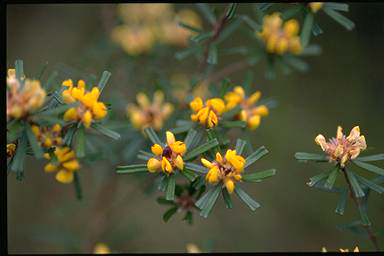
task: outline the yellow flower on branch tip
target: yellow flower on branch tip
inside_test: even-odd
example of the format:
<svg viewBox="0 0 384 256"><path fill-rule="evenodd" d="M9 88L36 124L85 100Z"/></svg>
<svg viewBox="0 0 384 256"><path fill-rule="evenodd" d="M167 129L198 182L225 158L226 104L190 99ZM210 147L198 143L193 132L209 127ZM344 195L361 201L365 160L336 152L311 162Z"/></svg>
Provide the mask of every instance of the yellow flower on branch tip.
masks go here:
<svg viewBox="0 0 384 256"><path fill-rule="evenodd" d="M155 154L155 158L150 158L147 162L147 167L150 172L154 172L162 170L164 172L168 174L173 173L174 169L179 169L181 172L184 168L184 161L182 157L184 153L185 153L187 149L185 144L181 141L177 141L173 133L167 130L166 135L166 139L167 143L163 149L160 144L154 144L151 148L152 153Z"/></svg>
<svg viewBox="0 0 384 256"><path fill-rule="evenodd" d="M76 172L80 167L80 166L75 156L75 152L68 147L56 147L54 153L58 161L52 161L45 165L44 170L47 172L53 172L57 170L56 179L58 181L65 184L71 183L73 180L75 170ZM44 157L50 159L49 154L45 154Z"/></svg>
<svg viewBox="0 0 384 256"><path fill-rule="evenodd" d="M283 20L281 18L279 13L272 13L274 14L264 16L263 20L263 24L262 31L256 33L257 35L264 43L268 52L279 54L283 54L289 52L293 54L299 54L302 52L302 48L298 34L299 32L299 24L296 20L292 19L287 21L283 24Z"/></svg>
<svg viewBox="0 0 384 256"><path fill-rule="evenodd" d="M153 96L152 104L147 96L143 93L138 93L136 96L136 100L139 105L129 104L127 106L127 113L133 126L137 129L143 129L147 127L152 127L156 130L160 130L163 126L163 123L167 120L174 109L173 105L169 103L164 102L164 94L160 91L156 91Z"/></svg>
<svg viewBox="0 0 384 256"><path fill-rule="evenodd" d="M239 114L235 116L236 119L247 122L249 129L253 129L257 128L260 124L262 116L266 116L269 114L269 110L267 106L263 105L256 105L257 101L261 98L261 92L257 91L247 98L245 97L245 93L244 89L240 86L236 86L232 91L227 93L224 97L226 104L225 108L227 112L228 111L234 108L239 105L242 109Z"/></svg>
<svg viewBox="0 0 384 256"><path fill-rule="evenodd" d="M191 120L195 122L199 122L203 125L209 128L210 128L214 127L218 125L220 115L225 111L225 104L223 100L219 98L214 98L207 100L205 106L203 103L202 99L199 97L195 97L193 101L190 102L190 106L192 110L192 111L196 113L191 115Z"/></svg>
<svg viewBox="0 0 384 256"><path fill-rule="evenodd" d="M336 138L331 138L327 143L325 137L321 134L317 135L315 139L315 143L319 145L323 151L327 154L330 161L335 161L339 163L341 167L345 167L346 164L349 160L354 159L359 155L361 151L366 149L367 147L364 135L360 135L360 130L359 126L355 126L347 137L342 133L342 127L338 125L336 136Z"/></svg>
<svg viewBox="0 0 384 256"><path fill-rule="evenodd" d="M46 96L46 92L41 86L40 81L22 78L24 84L25 85L21 86L20 81L16 78L15 69L9 69L7 77L7 89L6 93L7 109L7 120L11 118L18 119L22 118L26 116L30 113L35 111L41 107L44 103Z"/></svg>
<svg viewBox="0 0 384 256"><path fill-rule="evenodd" d="M201 163L209 169L206 178L206 182L214 184L220 182L225 186L229 193L233 193L235 186L235 182L240 181L241 179L241 174L244 170L244 168L246 161L242 156L238 155L235 150L228 149L224 157L218 152L216 154L215 160L211 162L201 157Z"/></svg>
<svg viewBox="0 0 384 256"><path fill-rule="evenodd" d="M97 254L107 254L111 253L110 249L107 244L103 243L97 243L94 249L94 253Z"/></svg>
<svg viewBox="0 0 384 256"><path fill-rule="evenodd" d="M15 155L16 151L16 144L10 143L11 144L7 144L7 159L10 158L11 158Z"/></svg>
<svg viewBox="0 0 384 256"><path fill-rule="evenodd" d="M63 140L60 135L61 131L61 125L59 124L55 124L52 126L46 126L44 127L36 125L32 125L31 127L32 131L36 137L40 145L46 148L49 148L53 146L59 146L62 144Z"/></svg>
<svg viewBox="0 0 384 256"><path fill-rule="evenodd" d="M308 3L308 4L312 12L316 13L318 11L323 7L324 3L322 2L312 2Z"/></svg>
<svg viewBox="0 0 384 256"><path fill-rule="evenodd" d="M68 103L80 102L80 106L70 108L65 112L63 117L65 121L81 121L87 129L90 127L93 120L99 120L104 118L107 114L107 108L104 103L98 101L100 94L99 87L93 87L90 92L85 92L85 83L83 80L79 80L76 87L73 86L72 80L66 80L61 84L65 87L67 87L62 93L65 102Z"/></svg>

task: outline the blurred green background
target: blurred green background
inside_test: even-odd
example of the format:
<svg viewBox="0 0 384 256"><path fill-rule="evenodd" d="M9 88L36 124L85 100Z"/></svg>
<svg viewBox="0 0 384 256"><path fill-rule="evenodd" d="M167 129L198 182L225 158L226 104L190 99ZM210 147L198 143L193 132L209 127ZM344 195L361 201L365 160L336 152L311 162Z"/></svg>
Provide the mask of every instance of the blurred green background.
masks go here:
<svg viewBox="0 0 384 256"><path fill-rule="evenodd" d="M276 80L267 80L264 75L266 64L260 63L253 67L254 77L253 90L261 89L264 97L274 97L279 103L262 122L261 126L250 135L254 147L265 145L271 153L252 166L255 170L277 168L277 175L261 183L243 185L244 189L263 206L254 212L236 198L233 209L227 210L221 197L207 220L194 214L194 224L190 226L181 221L183 214L176 214L167 224L160 219L166 208L156 203L154 198L161 193L149 194L144 192L145 176L141 177L114 175L114 165L106 161L87 162L79 172L83 187L84 199L80 202L75 199L73 186L57 183L52 175L43 173L43 164L28 157L24 181L18 182L13 175L7 177L8 253L71 253L92 252L96 242L106 242L114 252L185 252L187 243L196 243L199 247L210 246L213 252L312 251L320 251L324 245L329 251L359 246L361 250L373 250L370 241L346 231L342 232L336 228L337 224L348 223L359 218L352 201L348 201L345 216L338 216L334 211L337 200L336 194L323 192L306 186L306 181L322 169L318 165L298 163L294 158L295 151L320 152L320 147L313 142L318 132L328 137L335 136L337 125L341 125L347 134L354 125L359 125L368 145L367 154L383 153L384 146L384 79L384 4L354 4L350 4L350 12L346 14L357 26L350 33L321 12L316 17L325 34L311 38L311 43L320 44L322 55L305 58L311 69L305 73L295 72L287 76L280 73ZM191 74L196 72L196 60L190 57L178 62L173 56L178 48L165 47L137 60L125 57L123 51L109 41L109 33L116 23L116 5L103 4L7 5L7 67L12 67L16 58L23 59L26 76L36 76L47 61L49 69L61 63L78 71L100 77L103 70L111 70L112 76L102 98L107 102L117 95L125 101L123 106L113 105L119 112L115 116L125 119L124 104L134 101L136 92L152 86L151 79L158 77L166 78L176 72ZM370 194L369 213L375 231L384 228L384 197L374 192ZM255 43L237 32L223 44L232 46ZM243 83L246 71L241 71L228 77L236 83ZM219 59L219 66L223 67L242 56L230 56ZM240 4L237 13L253 14L249 4ZM230 134L233 141L241 134L239 130ZM384 237L379 237L380 246L384 249ZM187 7L197 9L192 5L177 5L176 8ZM114 150L111 139L106 146ZM365 171L361 171L366 177L372 177ZM337 184L344 184L340 176Z"/></svg>

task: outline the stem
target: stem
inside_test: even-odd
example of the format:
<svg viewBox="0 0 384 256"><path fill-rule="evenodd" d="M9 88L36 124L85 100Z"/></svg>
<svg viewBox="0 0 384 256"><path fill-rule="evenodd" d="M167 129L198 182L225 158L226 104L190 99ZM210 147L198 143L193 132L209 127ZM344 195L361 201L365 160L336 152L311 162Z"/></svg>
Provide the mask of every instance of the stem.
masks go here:
<svg viewBox="0 0 384 256"><path fill-rule="evenodd" d="M341 169L344 175L346 182L347 182L350 194L350 196L356 205L356 206L360 211L362 207L360 201L356 196L353 191L351 183L346 171L346 169L345 167L341 168ZM376 251L379 251L380 249L378 244L377 239L375 235L372 230L371 226L362 224L362 225L365 229L367 231L368 235L374 246Z"/></svg>

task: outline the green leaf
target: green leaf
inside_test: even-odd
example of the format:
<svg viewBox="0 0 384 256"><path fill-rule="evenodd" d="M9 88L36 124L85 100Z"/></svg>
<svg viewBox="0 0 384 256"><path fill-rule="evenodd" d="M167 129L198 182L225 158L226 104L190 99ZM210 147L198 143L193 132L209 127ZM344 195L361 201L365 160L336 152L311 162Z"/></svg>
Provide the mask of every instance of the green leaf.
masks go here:
<svg viewBox="0 0 384 256"><path fill-rule="evenodd" d="M195 138L197 134L197 131L193 129L190 129L187 134L184 140L184 142L186 145L187 149L189 149L192 144L193 143Z"/></svg>
<svg viewBox="0 0 384 256"><path fill-rule="evenodd" d="M337 177L339 173L339 168L336 166L331 172L328 177L324 185L324 187L328 189L332 189Z"/></svg>
<svg viewBox="0 0 384 256"><path fill-rule="evenodd" d="M242 179L243 181L252 182L260 182L264 179L275 175L276 173L276 169L267 169L269 170L262 171L255 173L242 175Z"/></svg>
<svg viewBox="0 0 384 256"><path fill-rule="evenodd" d="M210 193L208 198L207 198L205 203L201 209L200 216L207 218L214 205L217 200L221 190L222 190L221 185L219 184L212 189L212 193Z"/></svg>
<svg viewBox="0 0 384 256"><path fill-rule="evenodd" d="M191 211L187 211L187 212L184 218L182 219L186 221L187 221L188 224L192 224L193 223L193 219L192 215L193 216Z"/></svg>
<svg viewBox="0 0 384 256"><path fill-rule="evenodd" d="M213 150L216 154L216 152L220 152L221 151L220 146L220 140L216 131L214 128L208 128L210 129L206 129L208 140L212 140L217 139L218 142L219 140L219 145L213 148Z"/></svg>
<svg viewBox="0 0 384 256"><path fill-rule="evenodd" d="M226 190L228 189L222 189L222 193L224 201L226 205L226 208L231 209L233 208L233 206L231 198L228 191Z"/></svg>
<svg viewBox="0 0 384 256"><path fill-rule="evenodd" d="M339 13L333 9L330 8L326 6L323 9L326 14L327 14L337 22L348 30L352 30L353 29L355 25L354 22L353 22L346 17Z"/></svg>
<svg viewBox="0 0 384 256"><path fill-rule="evenodd" d="M68 146L71 146L72 140L77 128L76 125L72 125L72 126L68 128L63 139L63 143Z"/></svg>
<svg viewBox="0 0 384 256"><path fill-rule="evenodd" d="M192 54L196 52L201 48L199 47L195 46L197 47L193 47L182 50L175 53L175 58L178 60L182 60Z"/></svg>
<svg viewBox="0 0 384 256"><path fill-rule="evenodd" d="M296 152L295 154L295 158L300 161L307 161L309 160L319 162L324 162L328 161L328 159L326 155L315 154L311 153L300 152Z"/></svg>
<svg viewBox="0 0 384 256"><path fill-rule="evenodd" d="M346 189L344 189L343 192L340 192L340 196L336 207L335 212L340 215L343 215L345 210L346 205L348 196L348 190Z"/></svg>
<svg viewBox="0 0 384 256"><path fill-rule="evenodd" d="M143 172L148 172L148 170L146 164L133 164L135 165L117 166L116 168L116 172L119 174L124 174L128 173L128 174L132 173Z"/></svg>
<svg viewBox="0 0 384 256"><path fill-rule="evenodd" d="M199 207L197 208L202 209L207 202L208 198L210 198L211 195L218 185L211 187L205 194L201 196L197 202L195 203L196 207Z"/></svg>
<svg viewBox="0 0 384 256"><path fill-rule="evenodd" d="M227 11L226 14L227 19L231 19L234 15L236 11L237 5L239 4L235 3L231 3L229 6Z"/></svg>
<svg viewBox="0 0 384 256"><path fill-rule="evenodd" d="M180 21L179 23L178 21L178 25L183 28L185 28L193 32L201 33L202 31L202 30L198 28L184 22Z"/></svg>
<svg viewBox="0 0 384 256"><path fill-rule="evenodd" d="M258 160L269 152L264 146L262 146L259 148L251 154L246 158L245 168L249 166L254 163L254 162Z"/></svg>
<svg viewBox="0 0 384 256"><path fill-rule="evenodd" d="M217 139L213 139L197 147L190 151L184 156L184 160L186 161L190 160L207 151L219 145L219 141L218 143Z"/></svg>
<svg viewBox="0 0 384 256"><path fill-rule="evenodd" d="M162 191L160 192L165 192L165 191L167 187L167 182L168 180L167 175L163 174L165 175L161 175L160 180L158 187L158 190Z"/></svg>
<svg viewBox="0 0 384 256"><path fill-rule="evenodd" d="M231 35L234 31L238 29L242 23L243 20L241 19L236 19L235 21L231 23L222 30L224 31L221 32L219 37L215 42L216 45L222 42Z"/></svg>
<svg viewBox="0 0 384 256"><path fill-rule="evenodd" d="M179 207L175 206L171 208L164 213L163 218L164 222L168 222L169 219L177 212L178 208Z"/></svg>
<svg viewBox="0 0 384 256"><path fill-rule="evenodd" d="M197 4L197 5L200 10L209 23L213 24L211 25L215 24L216 20L216 18L212 11L211 10L208 4L204 3L202 3Z"/></svg>
<svg viewBox="0 0 384 256"><path fill-rule="evenodd" d="M75 150L77 157L81 158L85 156L85 140L86 142L85 135L85 128L82 124L78 129L76 133L75 148Z"/></svg>
<svg viewBox="0 0 384 256"><path fill-rule="evenodd" d="M300 37L301 35L301 41L302 45L304 48L308 45L311 34L312 29L314 20L314 16L312 12L308 12L306 16L305 17L302 31Z"/></svg>
<svg viewBox="0 0 384 256"><path fill-rule="evenodd" d="M23 60L19 60L19 59L15 61L15 65L16 79L20 81L25 75L24 76Z"/></svg>
<svg viewBox="0 0 384 256"><path fill-rule="evenodd" d="M112 74L108 71L104 71L101 78L100 79L98 85L99 91L100 89L100 95L106 85L111 75Z"/></svg>
<svg viewBox="0 0 384 256"><path fill-rule="evenodd" d="M91 127L93 128L102 134L115 140L121 139L120 138L120 134L106 127L101 125L101 124L96 123L92 123Z"/></svg>
<svg viewBox="0 0 384 256"><path fill-rule="evenodd" d="M237 105L239 106L234 107L234 108L227 112L224 112L222 116L224 116L222 117L228 119L232 118L242 110L241 106Z"/></svg>
<svg viewBox="0 0 384 256"><path fill-rule="evenodd" d="M191 170L202 174L206 174L208 171L208 169L206 167L192 163L188 162L186 163L185 164L185 169Z"/></svg>
<svg viewBox="0 0 384 256"><path fill-rule="evenodd" d="M314 176L310 178L310 182L307 183L307 185L311 187L313 186L322 180L326 179L329 175L334 169L332 167L332 169L324 171L318 175Z"/></svg>
<svg viewBox="0 0 384 256"><path fill-rule="evenodd" d="M247 122L243 121L222 121L221 124L222 127L229 128L246 128L247 126Z"/></svg>
<svg viewBox="0 0 384 256"><path fill-rule="evenodd" d="M349 171L350 170L345 169L346 172L351 184L353 191L358 198L363 197L365 194L356 178L353 172Z"/></svg>
<svg viewBox="0 0 384 256"><path fill-rule="evenodd" d="M198 175L196 174L192 171L187 168L184 169L184 170L180 172L183 176L185 176L188 180L192 182L193 181L197 178Z"/></svg>
<svg viewBox="0 0 384 256"><path fill-rule="evenodd" d="M284 21L294 17L294 16L298 15L298 13L302 11L302 6L298 5L299 6L295 6L284 11L281 15L281 17Z"/></svg>
<svg viewBox="0 0 384 256"><path fill-rule="evenodd" d="M299 71L306 72L309 68L308 64L300 59L291 55L283 55L283 58L284 62L288 64Z"/></svg>
<svg viewBox="0 0 384 256"><path fill-rule="evenodd" d="M216 65L218 62L218 51L216 46L212 45L209 49L208 54L207 63L212 65Z"/></svg>
<svg viewBox="0 0 384 256"><path fill-rule="evenodd" d="M27 136L35 157L38 159L42 158L43 154L43 151L39 144L37 139L35 135L33 134L32 129L30 124L26 122L25 124L26 128L26 132Z"/></svg>
<svg viewBox="0 0 384 256"><path fill-rule="evenodd" d="M20 181L23 177L24 157L25 159L27 148L27 137L26 133L23 133L22 137L18 140L18 144L17 145L15 154L13 158L11 166L11 170L16 172L16 178Z"/></svg>
<svg viewBox="0 0 384 256"><path fill-rule="evenodd" d="M73 104L66 104L58 107L52 108L50 108L44 111L38 113L37 115L56 115L60 114L64 112L70 108L79 106L78 102Z"/></svg>
<svg viewBox="0 0 384 256"><path fill-rule="evenodd" d="M365 225L371 225L371 223L369 219L368 214L366 209L362 207L360 207L358 208L359 212L360 216L361 216L361 220L364 226Z"/></svg>
<svg viewBox="0 0 384 256"><path fill-rule="evenodd" d="M83 199L82 198L82 193L80 181L79 176L77 171L75 171L74 174L74 182L76 197L79 200Z"/></svg>
<svg viewBox="0 0 384 256"><path fill-rule="evenodd" d="M373 172L382 176L384 176L384 169L381 168L374 165L363 162L356 160L352 160L352 162L358 166L367 170Z"/></svg>
<svg viewBox="0 0 384 256"><path fill-rule="evenodd" d="M175 206L176 205L174 201L169 201L164 198L164 197L160 197L155 200L160 204L167 205L171 205Z"/></svg>
<svg viewBox="0 0 384 256"><path fill-rule="evenodd" d="M243 190L238 186L235 187L235 192L244 203L246 203L251 210L254 211L259 207L260 207L260 204L254 200Z"/></svg>
<svg viewBox="0 0 384 256"><path fill-rule="evenodd" d="M336 3L330 2L326 2L325 4L324 2L324 7L330 8L334 10L347 12L349 11L349 7L348 4L342 3Z"/></svg>
<svg viewBox="0 0 384 256"><path fill-rule="evenodd" d="M190 37L190 40L196 43L198 43L211 37L212 37L213 33L212 32L209 32L205 33L201 33Z"/></svg>
<svg viewBox="0 0 384 256"><path fill-rule="evenodd" d="M261 31L261 25L256 22L257 21L252 20L249 16L245 15L240 15L239 18L241 18L249 27L255 31Z"/></svg>
<svg viewBox="0 0 384 256"><path fill-rule="evenodd" d="M384 160L384 154L375 154L377 155L365 156L356 158L356 160L365 162L372 161L377 161Z"/></svg>
<svg viewBox="0 0 384 256"><path fill-rule="evenodd" d="M319 45L310 45L305 48L304 47L302 54L301 52L301 56L308 56L319 55L321 53L321 49Z"/></svg>
<svg viewBox="0 0 384 256"><path fill-rule="evenodd" d="M246 141L241 139L237 139L235 148L236 154L241 155L247 142Z"/></svg>
<svg viewBox="0 0 384 256"><path fill-rule="evenodd" d="M384 188L381 186L357 174L355 174L355 176L360 182L362 184L377 192L381 194L382 193L384 192Z"/></svg>
<svg viewBox="0 0 384 256"><path fill-rule="evenodd" d="M144 133L146 134L153 144L156 144L163 145L163 144L152 127L146 127L148 128L144 128Z"/></svg>
<svg viewBox="0 0 384 256"><path fill-rule="evenodd" d="M166 190L165 195L166 200L174 200L175 198L175 190L176 180L175 175L169 175L167 181L167 186Z"/></svg>
<svg viewBox="0 0 384 256"><path fill-rule="evenodd" d="M48 91L50 89L53 82L58 76L58 72L57 71L53 71L49 76L45 83L44 82L43 88Z"/></svg>
<svg viewBox="0 0 384 256"><path fill-rule="evenodd" d="M323 33L323 31L317 23L314 23L312 28L312 32L314 36L317 36Z"/></svg>

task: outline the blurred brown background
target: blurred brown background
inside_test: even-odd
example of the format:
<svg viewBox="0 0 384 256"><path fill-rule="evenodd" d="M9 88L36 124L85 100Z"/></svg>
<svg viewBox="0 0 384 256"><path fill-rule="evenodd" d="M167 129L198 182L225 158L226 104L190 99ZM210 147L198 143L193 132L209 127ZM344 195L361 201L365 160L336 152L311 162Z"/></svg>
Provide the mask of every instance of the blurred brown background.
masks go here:
<svg viewBox="0 0 384 256"><path fill-rule="evenodd" d="M114 175L114 166L105 161L83 164L80 174L83 186L84 199L80 202L75 199L73 186L58 184L52 175L43 173L43 162L36 162L29 158L26 164L25 181L17 182L12 174L7 177L8 223L8 253L72 253L91 252L96 242L106 242L114 252L185 252L186 244L192 242L200 246L209 243L215 252L318 251L324 246L329 250L359 246L361 250L373 250L370 242L351 233L339 231L335 225L359 219L352 201L348 201L345 216L338 216L334 211L337 200L336 195L309 188L305 183L322 169L318 165L298 163L294 158L295 151L320 152L320 148L314 142L314 138L319 132L328 137L335 136L337 125L341 125L348 134L353 125L359 125L366 138L369 149L366 154L382 153L384 149L384 75L384 4L350 4L350 12L346 14L357 25L353 31L347 31L323 13L316 16L325 33L310 40L320 45L323 53L319 56L305 58L311 69L306 73L295 72L287 76L279 74L277 80L267 80L264 75L266 64L260 63L254 67L255 75L254 89L260 89L265 97L273 96L279 104L251 136L254 147L264 145L272 152L252 166L256 171L275 167L278 171L277 175L261 183L243 185L244 189L263 206L254 212L236 198L233 209L227 211L221 197L207 220L194 214L194 225L190 226L180 220L183 215L177 214L166 224L160 217L167 208L154 202L157 194L148 195L142 191L145 177L119 176ZM7 67L12 66L16 58L24 59L25 74L32 76L38 73L47 61L50 65L62 63L73 68L99 77L103 70L112 70L112 76L105 91L104 100L117 93L128 102L132 102L136 93L146 81L146 74L153 71L145 65L152 59L145 57L132 67L129 61L117 55L118 63L109 57L109 32L116 22L114 15L116 5L80 4L53 5L36 4L32 5L7 5ZM187 73L195 72L196 62L192 57L179 62L173 58L167 58L165 62L156 64L164 77L176 71ZM384 229L384 197L374 192L370 196L369 214L375 230ZM230 37L225 44L232 45L241 45L250 41L240 35ZM230 77L234 82L243 83L245 72L238 72ZM239 4L238 13L252 14L248 4ZM225 66L238 56L221 58L219 66ZM164 56L173 56L177 49L166 48ZM379 237L380 245L384 249L384 237ZM370 173L361 170L369 178ZM337 184L343 184L340 176ZM384 163L374 163L382 167ZM121 119L126 116L121 112ZM188 6L197 10L193 5Z"/></svg>

